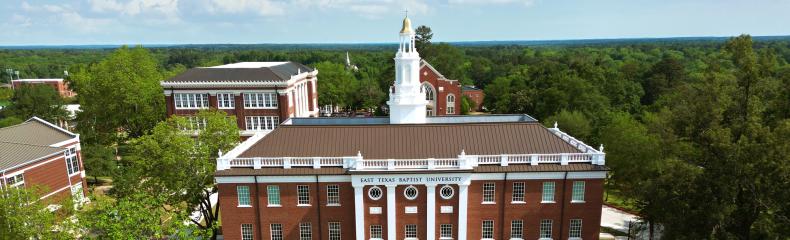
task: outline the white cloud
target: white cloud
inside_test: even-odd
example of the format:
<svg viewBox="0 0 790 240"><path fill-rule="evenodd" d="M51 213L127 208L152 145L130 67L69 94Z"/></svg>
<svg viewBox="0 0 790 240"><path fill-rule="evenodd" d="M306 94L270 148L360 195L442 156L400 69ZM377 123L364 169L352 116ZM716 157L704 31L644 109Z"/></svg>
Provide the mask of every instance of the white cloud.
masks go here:
<svg viewBox="0 0 790 240"><path fill-rule="evenodd" d="M89 33L90 32L96 32L107 27L112 23L112 19L94 18L86 17L82 15L69 5L65 4L61 5L43 4L45 5L32 5L24 1L21 6L23 10L38 16L35 19L22 16L12 16L12 20L22 21L23 25L25 24L28 26L35 24L50 26L55 26L59 25L67 30Z"/></svg>
<svg viewBox="0 0 790 240"><path fill-rule="evenodd" d="M376 19L388 14L393 13L404 14L404 11L408 10L410 14L427 14L430 9L425 0L339 0L294 0L290 3L296 7L293 7L298 9L307 8L316 8L321 10L344 11L348 11L363 17Z"/></svg>
<svg viewBox="0 0 790 240"><path fill-rule="evenodd" d="M120 2L116 0L89 0L92 11L101 13L112 12L117 12L127 16L150 15L163 16L165 21L176 22L180 22L178 4L178 0L131 0L124 2Z"/></svg>
<svg viewBox="0 0 790 240"><path fill-rule="evenodd" d="M451 4L460 4L458 5L465 4L522 4L526 6L530 6L534 4L537 0L449 0L447 1Z"/></svg>
<svg viewBox="0 0 790 240"><path fill-rule="evenodd" d="M32 25L32 19L29 17L18 14L14 13L16 14L12 14L10 23L14 26L21 27L27 27Z"/></svg>
<svg viewBox="0 0 790 240"><path fill-rule="evenodd" d="M209 11L215 13L228 13L233 14L251 12L263 16L272 16L285 14L285 7L283 3L269 0L211 0L209 3Z"/></svg>

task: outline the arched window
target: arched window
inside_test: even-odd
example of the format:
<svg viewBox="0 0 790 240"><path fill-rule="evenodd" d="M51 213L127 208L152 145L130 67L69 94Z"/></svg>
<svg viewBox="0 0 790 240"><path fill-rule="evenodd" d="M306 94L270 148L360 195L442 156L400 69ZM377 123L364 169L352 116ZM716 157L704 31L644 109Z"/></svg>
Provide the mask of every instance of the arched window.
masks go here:
<svg viewBox="0 0 790 240"><path fill-rule="evenodd" d="M448 114L455 114L455 97L453 94L449 94L448 96L447 94L447 100L446 105L447 103L446 112Z"/></svg>
<svg viewBox="0 0 790 240"><path fill-rule="evenodd" d="M435 99L435 95L432 86L429 84L423 84L423 92L424 92L426 96L426 100L431 101L432 101Z"/></svg>

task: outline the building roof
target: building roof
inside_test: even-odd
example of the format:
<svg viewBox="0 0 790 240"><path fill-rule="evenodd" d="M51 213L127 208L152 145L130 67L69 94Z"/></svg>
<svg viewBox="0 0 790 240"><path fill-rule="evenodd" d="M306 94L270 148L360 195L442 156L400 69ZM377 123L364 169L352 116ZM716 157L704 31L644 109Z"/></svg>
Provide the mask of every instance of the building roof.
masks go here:
<svg viewBox="0 0 790 240"><path fill-rule="evenodd" d="M36 117L34 117L23 123L5 128L0 128L0 166L0 170L8 169L37 159L55 154L63 151L65 149L55 145L70 140L78 136Z"/></svg>
<svg viewBox="0 0 790 240"><path fill-rule="evenodd" d="M466 154L475 155L580 153L581 151L563 140L538 123L532 121L526 122L474 123L463 122L459 123L358 125L282 125L258 141L238 157L331 157L354 156L359 152L367 159L405 159L428 158L456 158L463 150Z"/></svg>
<svg viewBox="0 0 790 240"><path fill-rule="evenodd" d="M315 70L300 63L292 62L242 62L212 67L193 68L163 82L167 83L188 82L284 82L290 80L291 76L314 71Z"/></svg>
<svg viewBox="0 0 790 240"><path fill-rule="evenodd" d="M466 85L462 86L462 91L482 91L482 89L480 89L474 86L470 85Z"/></svg>

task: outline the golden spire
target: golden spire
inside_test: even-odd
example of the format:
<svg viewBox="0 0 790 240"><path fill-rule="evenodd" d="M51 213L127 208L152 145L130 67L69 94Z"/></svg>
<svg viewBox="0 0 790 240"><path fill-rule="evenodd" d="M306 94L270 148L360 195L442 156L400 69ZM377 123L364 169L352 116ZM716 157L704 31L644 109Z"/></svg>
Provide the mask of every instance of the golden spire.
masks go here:
<svg viewBox="0 0 790 240"><path fill-rule="evenodd" d="M412 31L410 19L406 16L403 21L403 26L400 32L401 33L411 33Z"/></svg>

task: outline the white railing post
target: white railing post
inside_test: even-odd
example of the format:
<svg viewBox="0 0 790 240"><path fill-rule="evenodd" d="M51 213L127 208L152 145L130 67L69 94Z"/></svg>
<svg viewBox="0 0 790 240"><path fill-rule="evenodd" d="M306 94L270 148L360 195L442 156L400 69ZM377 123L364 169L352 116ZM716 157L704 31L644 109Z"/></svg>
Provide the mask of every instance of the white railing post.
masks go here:
<svg viewBox="0 0 790 240"><path fill-rule="evenodd" d="M533 165L538 165L539 155L530 155L530 164Z"/></svg>
<svg viewBox="0 0 790 240"><path fill-rule="evenodd" d="M313 157L313 168L317 169L321 167L320 157Z"/></svg>
<svg viewBox="0 0 790 240"><path fill-rule="evenodd" d="M433 158L428 158L427 161L427 168L430 170L435 169L435 159Z"/></svg>
<svg viewBox="0 0 790 240"><path fill-rule="evenodd" d="M503 166L508 166L508 155L502 154L500 158L500 165Z"/></svg>
<svg viewBox="0 0 790 240"><path fill-rule="evenodd" d="M393 170L395 168L394 163L395 163L393 159L388 159L387 162L387 169L389 170Z"/></svg>
<svg viewBox="0 0 790 240"><path fill-rule="evenodd" d="M226 159L218 158L217 159L217 170L223 170L228 169L226 165L227 163Z"/></svg>
<svg viewBox="0 0 790 240"><path fill-rule="evenodd" d="M256 169L261 169L262 165L261 161L263 160L260 158L254 158L253 161L253 168Z"/></svg>
<svg viewBox="0 0 790 240"><path fill-rule="evenodd" d="M568 154L563 154L565 153L561 154L561 165L568 165L569 158Z"/></svg>
<svg viewBox="0 0 790 240"><path fill-rule="evenodd" d="M593 164L600 165L605 165L605 155L603 154L597 154L593 156L594 161L595 160Z"/></svg>
<svg viewBox="0 0 790 240"><path fill-rule="evenodd" d="M283 168L288 169L292 168L291 167L291 158L289 157L284 157L283 160Z"/></svg>

